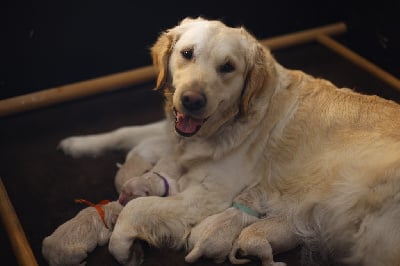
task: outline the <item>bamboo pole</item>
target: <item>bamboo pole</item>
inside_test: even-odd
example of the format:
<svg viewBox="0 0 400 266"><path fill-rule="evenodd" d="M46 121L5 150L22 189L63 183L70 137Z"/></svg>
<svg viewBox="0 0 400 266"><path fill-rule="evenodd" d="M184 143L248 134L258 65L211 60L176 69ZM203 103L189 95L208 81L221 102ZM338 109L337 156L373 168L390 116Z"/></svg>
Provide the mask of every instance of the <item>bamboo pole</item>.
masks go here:
<svg viewBox="0 0 400 266"><path fill-rule="evenodd" d="M96 94L136 85L149 81L155 77L156 73L153 66L147 66L128 71L109 75L84 81L61 86L10 98L4 100L0 100L0 117L51 105Z"/></svg>
<svg viewBox="0 0 400 266"><path fill-rule="evenodd" d="M400 80L397 78L371 62L334 40L330 37L324 34L317 36L316 40L323 45L344 57L358 66L370 73L374 75L395 89L400 91Z"/></svg>
<svg viewBox="0 0 400 266"><path fill-rule="evenodd" d="M0 101L0 117L14 114L35 109L52 105L63 102L101 93L139 84L150 81L156 77L156 72L152 65L143 67L128 71L97 78L62 86L52 88L6 99ZM313 41L318 34L339 34L346 31L346 27L344 23L338 23L302 31L262 40L261 43L272 49L278 49L306 42Z"/></svg>
<svg viewBox="0 0 400 266"><path fill-rule="evenodd" d="M347 29L345 24L341 22L332 24L315 28L279 36L266 39L260 41L263 45L273 50L286 48L292 46L314 41L316 37L323 34L326 35L336 35L345 33Z"/></svg>
<svg viewBox="0 0 400 266"><path fill-rule="evenodd" d="M17 259L18 264L22 266L34 266L38 265L29 244L25 234L11 202L9 198L6 190L1 178L0 179L0 213L1 219L7 232L15 255Z"/></svg>

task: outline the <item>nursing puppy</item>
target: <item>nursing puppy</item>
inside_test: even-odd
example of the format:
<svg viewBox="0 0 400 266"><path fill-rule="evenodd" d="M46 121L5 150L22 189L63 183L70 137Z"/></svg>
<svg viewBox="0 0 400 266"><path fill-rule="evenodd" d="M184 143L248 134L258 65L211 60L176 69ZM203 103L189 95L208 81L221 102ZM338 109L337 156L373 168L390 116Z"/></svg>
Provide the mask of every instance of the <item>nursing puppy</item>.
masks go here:
<svg viewBox="0 0 400 266"><path fill-rule="evenodd" d="M321 258L337 264L360 265L396 265L400 260L400 149L400 108L398 104L373 96L364 96L347 89L339 89L327 80L315 78L300 71L289 70L280 65L264 47L243 28L230 28L218 21L210 21L199 18L184 20L177 26L161 34L152 49L153 62L158 69L157 89L164 89L166 120L145 126L138 126L100 135L67 139L60 144L66 152L74 155L95 154L111 148L133 145L147 136L154 134L165 134L174 148L172 155L183 172L178 184L181 192L171 197L145 197L130 201L122 211L110 240L109 249L119 262L136 264L137 260L128 250L141 239L157 246L182 247L192 227L208 216L221 212L230 207L235 196L246 188L254 186L264 180L268 216L264 219L265 237L279 241L271 243L272 251L281 247L292 248L294 239L299 239L313 251L318 251Z"/></svg>
<svg viewBox="0 0 400 266"><path fill-rule="evenodd" d="M201 257L212 259L217 263L223 263L231 252L235 240L244 228L258 221L266 215L266 196L265 192L259 185L245 190L237 196L234 200L233 206L220 213L212 215L206 218L194 227L191 231L188 241L187 247L190 252L185 258L185 262L193 263ZM258 256L259 254L242 254L245 255L255 255L262 259L262 266L283 266L287 264L273 261L273 255L267 256ZM231 261L236 264L241 264L251 261L247 259L237 259L235 256ZM234 255L239 250L235 249Z"/></svg>
<svg viewBox="0 0 400 266"><path fill-rule="evenodd" d="M89 253L95 249L97 245L105 245L108 241L112 231L112 229L122 208L122 207L118 202L114 201L103 205L98 205L95 207L88 207L82 210L74 217L61 225L49 236L45 237L42 243L42 254L49 264L50 266L73 265L85 265L84 261ZM103 210L104 216L100 216L96 208L100 208Z"/></svg>
<svg viewBox="0 0 400 266"><path fill-rule="evenodd" d="M232 264L243 264L250 261L245 257L255 257L259 258L263 266L275 265L271 263L273 255L294 248L298 242L299 244L299 238L294 234L287 234L286 227L281 225L287 221L278 217L269 217L267 218L256 221L242 230L237 238L236 238L230 251L229 258ZM306 258L305 265L310 265L309 258ZM238 259L237 254L242 257Z"/></svg>

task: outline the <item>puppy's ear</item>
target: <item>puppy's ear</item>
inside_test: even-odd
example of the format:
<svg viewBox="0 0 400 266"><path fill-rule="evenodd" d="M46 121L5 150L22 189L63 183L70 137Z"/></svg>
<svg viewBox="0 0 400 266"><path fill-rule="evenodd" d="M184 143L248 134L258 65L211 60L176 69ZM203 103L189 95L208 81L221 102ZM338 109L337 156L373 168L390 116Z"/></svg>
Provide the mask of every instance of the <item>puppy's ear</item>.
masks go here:
<svg viewBox="0 0 400 266"><path fill-rule="evenodd" d="M156 68L158 72L158 75L155 90L162 89L166 82L168 75L168 63L170 54L172 49L174 38L172 32L166 31L160 35L158 39L155 44L151 48L151 52L153 64Z"/></svg>
<svg viewBox="0 0 400 266"><path fill-rule="evenodd" d="M248 55L247 64L248 69L246 78L245 82L245 86L242 92L240 107L240 111L241 115L247 115L250 111L253 99L256 99L261 93L265 87L268 76L268 64L266 54L268 51L258 43L256 43L251 50Z"/></svg>

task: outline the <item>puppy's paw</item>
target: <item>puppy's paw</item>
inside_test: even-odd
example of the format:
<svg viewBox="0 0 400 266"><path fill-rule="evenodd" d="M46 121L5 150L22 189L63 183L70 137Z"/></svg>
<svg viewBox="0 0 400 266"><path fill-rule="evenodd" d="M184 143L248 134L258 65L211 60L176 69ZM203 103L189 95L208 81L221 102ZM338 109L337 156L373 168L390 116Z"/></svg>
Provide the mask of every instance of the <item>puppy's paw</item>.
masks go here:
<svg viewBox="0 0 400 266"><path fill-rule="evenodd" d="M261 260L262 266L286 266L286 263L282 262L275 262L273 259L273 253L272 248L268 241L265 239L254 237L250 239L245 240L245 239L239 237L235 242L231 251L229 258L232 264L239 264L248 263L250 260L250 258L257 258Z"/></svg>

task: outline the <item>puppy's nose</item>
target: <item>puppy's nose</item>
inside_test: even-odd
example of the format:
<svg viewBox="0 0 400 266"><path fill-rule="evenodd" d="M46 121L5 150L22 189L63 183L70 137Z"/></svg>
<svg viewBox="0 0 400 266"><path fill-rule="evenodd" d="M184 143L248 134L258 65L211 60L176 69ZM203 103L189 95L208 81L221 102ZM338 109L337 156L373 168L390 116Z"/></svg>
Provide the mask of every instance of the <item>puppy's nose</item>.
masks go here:
<svg viewBox="0 0 400 266"><path fill-rule="evenodd" d="M206 102L207 100L204 94L194 91L186 91L182 94L181 101L183 106L189 111L198 111L206 105Z"/></svg>

